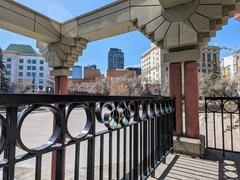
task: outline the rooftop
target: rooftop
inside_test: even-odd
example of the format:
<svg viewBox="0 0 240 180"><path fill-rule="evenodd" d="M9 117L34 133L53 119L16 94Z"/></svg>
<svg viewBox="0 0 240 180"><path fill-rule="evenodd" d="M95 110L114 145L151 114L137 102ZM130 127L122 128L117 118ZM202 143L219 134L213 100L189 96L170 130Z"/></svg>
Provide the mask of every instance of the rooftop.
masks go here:
<svg viewBox="0 0 240 180"><path fill-rule="evenodd" d="M38 54L30 45L16 44L10 44L6 49L5 51L8 52L13 52L19 54L27 54L34 55L38 55Z"/></svg>

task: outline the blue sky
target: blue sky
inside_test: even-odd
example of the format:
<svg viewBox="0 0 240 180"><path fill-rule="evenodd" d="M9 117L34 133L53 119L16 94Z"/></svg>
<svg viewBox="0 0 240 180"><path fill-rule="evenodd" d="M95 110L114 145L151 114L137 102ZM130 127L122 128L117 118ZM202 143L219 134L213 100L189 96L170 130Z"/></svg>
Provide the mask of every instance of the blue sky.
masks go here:
<svg viewBox="0 0 240 180"><path fill-rule="evenodd" d="M132 32L130 33L124 34L114 37L90 43L88 45L86 50L84 50L83 54L79 59L78 64L84 66L84 65L95 64L100 68L102 73L104 73L107 66L107 56L108 52L111 47L117 48L121 48L125 54L125 66L140 65L140 57L143 52L147 50L150 46L150 41L139 32ZM17 0L17 1L42 13L60 22L62 22L71 18L82 14L112 2L115 0L72 0L70 4L68 0L36 0L32 1L26 0ZM240 48L240 22L239 22L230 18L228 26L224 26L222 30L217 32L216 38L212 38L210 45L218 45L222 47L232 48L234 50ZM36 41L32 39L22 36L0 29L0 48L5 49L10 43L27 44L31 45L36 48ZM232 52L223 51L221 56L227 56Z"/></svg>

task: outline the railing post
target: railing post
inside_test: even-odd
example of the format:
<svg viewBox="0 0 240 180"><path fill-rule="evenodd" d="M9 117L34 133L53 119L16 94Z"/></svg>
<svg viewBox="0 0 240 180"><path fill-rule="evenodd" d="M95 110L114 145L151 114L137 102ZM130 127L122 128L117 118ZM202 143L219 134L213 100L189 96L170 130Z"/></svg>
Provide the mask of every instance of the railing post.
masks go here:
<svg viewBox="0 0 240 180"><path fill-rule="evenodd" d="M208 148L209 147L208 142L208 106L206 98L205 99L205 123L206 137L206 148Z"/></svg>
<svg viewBox="0 0 240 180"><path fill-rule="evenodd" d="M54 151L52 154L52 158L51 175L51 180L60 180L56 177L62 176L61 179L63 180L65 179L64 175L65 177L65 156L66 154L65 149L60 149L62 150ZM63 95L68 93L67 85L68 81L68 80L67 76L56 76L55 79L55 88L54 92L55 94L59 94ZM61 166L59 170L58 168L58 163L59 161L62 165L62 168ZM54 118L53 124L53 128L55 128L56 123ZM59 171L61 171L60 175L59 172ZM63 138L65 137L60 137ZM61 158L61 162L60 160Z"/></svg>
<svg viewBox="0 0 240 180"><path fill-rule="evenodd" d="M55 179L57 180L64 180L65 178L65 157L66 153L65 152L65 148L61 148L62 149L57 150L56 153L56 160ZM61 128L62 126L62 131L61 136L59 140L59 143L61 143L63 147L64 147L65 137L65 130L67 128L63 126L66 124L62 121L65 121L65 105L59 105L58 107L60 111L61 112L63 117L62 116Z"/></svg>
<svg viewBox="0 0 240 180"><path fill-rule="evenodd" d="M156 162L155 161L155 131L154 133L155 129L155 118L149 118L151 130L151 138L150 136L151 140L150 139L151 147L150 155L151 163L151 169L154 169L155 167ZM156 176L155 175L155 169L152 174L152 177Z"/></svg>
<svg viewBox="0 0 240 180"><path fill-rule="evenodd" d="M222 142L223 153L223 157L225 157L225 140L224 125L224 103L222 99L221 102L221 116L222 130L222 138L223 142L222 140L223 144Z"/></svg>
<svg viewBox="0 0 240 180"><path fill-rule="evenodd" d="M134 125L133 140L133 154L134 152L133 159L133 180L138 179L138 158L139 154L138 137L138 123L137 123ZM137 122L139 121L139 106L138 102L135 102L136 112L134 116L134 122Z"/></svg>
<svg viewBox="0 0 240 180"><path fill-rule="evenodd" d="M12 180L14 179L15 171L15 159L16 147L17 129L17 123L18 115L17 117L18 108L16 107L7 107L6 113L6 117L9 127L9 129L7 135L7 143L8 141L6 148L4 152L4 158L7 159L8 159L8 166L4 167L3 170L3 180Z"/></svg>
<svg viewBox="0 0 240 180"><path fill-rule="evenodd" d="M93 120L92 124L92 128L89 134L92 136L88 141L88 146L87 163L87 180L94 180L94 176L95 176L94 172L95 168L94 170L95 164L95 137L96 133L95 128L95 104L91 103L93 104L89 104L90 109L92 117L90 118Z"/></svg>

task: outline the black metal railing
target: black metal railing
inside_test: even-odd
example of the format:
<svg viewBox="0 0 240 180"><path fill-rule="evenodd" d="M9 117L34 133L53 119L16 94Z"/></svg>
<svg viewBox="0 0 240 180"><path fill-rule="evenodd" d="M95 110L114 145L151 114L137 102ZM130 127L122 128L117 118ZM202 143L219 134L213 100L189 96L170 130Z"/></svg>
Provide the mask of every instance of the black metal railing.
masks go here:
<svg viewBox="0 0 240 180"><path fill-rule="evenodd" d="M40 180L42 173L42 157L46 154L55 152L55 161L53 159L52 178L58 180L64 179L64 175L65 159L68 155L64 149L70 146L75 147L74 168L73 176L75 180L80 179L80 144L84 142L87 143L87 158L86 179L91 180L96 179L95 172L97 166L99 171L98 176L100 180L107 179L104 175L106 170L105 166L107 165L107 169L108 179L113 179L113 172L116 179L146 179L153 173L155 169L165 158L168 153L171 152L173 145L173 133L175 121L175 100L170 98L154 97L115 97L93 96L59 95L0 95L0 106L6 107L5 112L6 116L0 114L1 128L0 151L5 157L0 162L0 168L3 172L3 180L13 180L16 172L15 167L17 163L31 159L35 159L35 179ZM35 148L30 148L23 143L20 133L22 125L26 118L35 110L43 107L49 110L54 116L54 126L52 135L47 143ZM68 119L74 109L79 107L83 108L87 119L83 131L74 137L68 130ZM99 124L105 124L105 130L97 132L95 127ZM17 156L16 151L17 147L23 150L24 154ZM113 153L116 154L116 162L113 161ZM108 163L104 157L107 152L108 158ZM100 161L95 161L97 157ZM22 110L25 105L27 107ZM95 142L99 139L99 143ZM115 143L117 147L113 147Z"/></svg>
<svg viewBox="0 0 240 180"><path fill-rule="evenodd" d="M223 156L225 156L225 152L240 152L240 97L205 97L205 128L206 146L208 149L212 149L219 150L223 151Z"/></svg>

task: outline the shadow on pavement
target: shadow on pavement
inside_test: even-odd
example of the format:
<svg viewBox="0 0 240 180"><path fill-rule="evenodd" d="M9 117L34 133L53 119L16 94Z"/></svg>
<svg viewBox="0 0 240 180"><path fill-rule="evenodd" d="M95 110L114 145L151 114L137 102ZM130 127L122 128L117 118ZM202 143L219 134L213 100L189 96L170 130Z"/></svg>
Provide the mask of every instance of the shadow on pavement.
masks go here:
<svg viewBox="0 0 240 180"><path fill-rule="evenodd" d="M165 179L180 180L192 179L205 180L225 180L229 179L234 180L240 180L240 154L232 153L226 153L225 159L223 156L221 151L211 150L207 150L205 159L192 158L188 156L172 154L168 156L166 165L161 165L156 171L156 176L151 179L157 179L161 180Z"/></svg>

